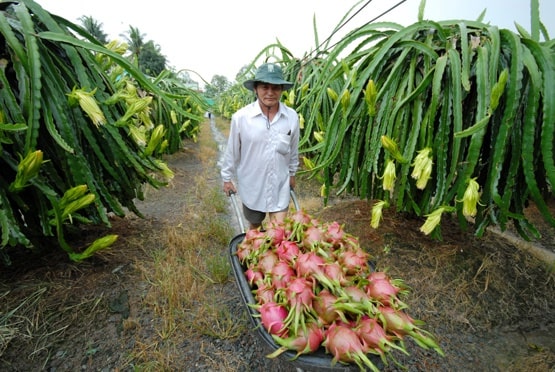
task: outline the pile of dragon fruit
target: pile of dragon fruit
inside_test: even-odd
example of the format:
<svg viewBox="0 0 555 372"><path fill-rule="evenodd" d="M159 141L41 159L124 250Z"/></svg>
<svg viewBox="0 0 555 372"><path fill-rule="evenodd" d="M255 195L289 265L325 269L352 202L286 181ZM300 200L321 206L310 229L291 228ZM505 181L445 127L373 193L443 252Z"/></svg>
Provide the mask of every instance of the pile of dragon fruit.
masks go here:
<svg viewBox="0 0 555 372"><path fill-rule="evenodd" d="M373 270L369 262L371 258L361 247L357 238L346 232L338 222L321 223L303 210L290 213L284 222L268 224L265 231L257 230L248 230L243 241L237 245L237 255L257 303L249 304L258 310L261 324L280 347L267 356L273 358L288 350L296 353L296 357L322 349L332 356L331 365L356 363L361 369L380 371L369 355L378 355L383 364L398 363L392 353L393 349L408 355L403 339L410 336L420 347L434 350L442 356L443 352L432 335L421 327L424 322L411 318L406 312L407 306L401 299L409 290L401 279L392 279L386 272Z"/></svg>

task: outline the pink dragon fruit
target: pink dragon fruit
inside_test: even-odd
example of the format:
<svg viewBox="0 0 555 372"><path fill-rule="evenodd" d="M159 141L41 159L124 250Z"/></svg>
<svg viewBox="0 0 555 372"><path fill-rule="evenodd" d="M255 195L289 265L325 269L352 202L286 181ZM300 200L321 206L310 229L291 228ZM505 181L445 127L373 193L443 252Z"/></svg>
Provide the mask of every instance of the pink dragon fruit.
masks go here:
<svg viewBox="0 0 555 372"><path fill-rule="evenodd" d="M247 281L251 287L255 285L260 285L260 284L263 280L263 274L259 271L252 268L248 268L245 272L245 275L247 279Z"/></svg>
<svg viewBox="0 0 555 372"><path fill-rule="evenodd" d="M311 250L315 247L320 246L324 244L324 232L317 226L308 226L305 230L302 242L303 247L307 250Z"/></svg>
<svg viewBox="0 0 555 372"><path fill-rule="evenodd" d="M361 248L355 248L357 249L344 250L338 255L338 259L340 263L345 270L348 275L356 275L360 274L368 269L368 262L370 255Z"/></svg>
<svg viewBox="0 0 555 372"><path fill-rule="evenodd" d="M255 291L255 296L258 303L261 304L272 302L275 302L275 289L271 286L269 286L263 283L260 283L262 284L258 286Z"/></svg>
<svg viewBox="0 0 555 372"><path fill-rule="evenodd" d="M267 356L269 358L275 358L285 351L290 350L298 351L296 355L293 359L296 359L299 355L314 352L320 348L324 338L324 332L320 326L315 322L310 322L305 325L307 326L300 329L297 335L291 336L287 338L282 338L278 336L274 335L273 338L276 343L282 346L275 351Z"/></svg>
<svg viewBox="0 0 555 372"><path fill-rule="evenodd" d="M324 235L326 242L330 243L334 246L340 247L343 241L343 239L345 234L342 226L336 221L333 222L328 224Z"/></svg>
<svg viewBox="0 0 555 372"><path fill-rule="evenodd" d="M293 263L299 254L300 252L298 245L295 242L287 240L283 240L277 247L275 251L278 256L280 260L286 261L290 263Z"/></svg>
<svg viewBox="0 0 555 372"><path fill-rule="evenodd" d="M405 335L409 335L419 346L425 349L433 349L443 357L444 353L430 333L418 327L418 324L422 324L423 322L412 318L402 310L398 310L388 306L378 307L383 326L387 333L391 332L401 338Z"/></svg>
<svg viewBox="0 0 555 372"><path fill-rule="evenodd" d="M279 245L281 242L287 238L285 228L283 224L278 222L271 222L267 227L265 233L266 238L269 239L271 245L275 247Z"/></svg>
<svg viewBox="0 0 555 372"><path fill-rule="evenodd" d="M323 289L314 297L312 306L319 318L325 326L333 323L340 318L346 320L345 314L335 306L339 299L327 289Z"/></svg>
<svg viewBox="0 0 555 372"><path fill-rule="evenodd" d="M376 353L379 354L384 364L388 364L387 362L386 353L389 353L392 348L394 348L408 355L408 352L403 348L395 344L392 337L388 335L377 319L366 316L362 316L355 329L355 331L368 347Z"/></svg>
<svg viewBox="0 0 555 372"><path fill-rule="evenodd" d="M271 273L273 268L279 261L277 254L275 254L272 250L268 250L261 254L261 255L257 266L258 270L262 272L265 275Z"/></svg>
<svg viewBox="0 0 555 372"><path fill-rule="evenodd" d="M386 306L397 304L401 305L398 295L401 289L393 284L392 280L384 273L377 272L373 272L367 277L369 281L366 286L366 290L367 294L377 301Z"/></svg>
<svg viewBox="0 0 555 372"><path fill-rule="evenodd" d="M277 335L281 337L287 337L288 333L288 329L284 324L284 320L287 316L288 313L285 307L274 302L268 302L260 305L258 309L261 315L261 322L265 329L272 335Z"/></svg>
<svg viewBox="0 0 555 372"><path fill-rule="evenodd" d="M375 372L379 372L379 370L366 354L370 351L365 344L351 327L334 323L327 329L323 343L322 343L328 353L333 354L332 365L334 365L338 362L348 363L355 362L362 372L367 367Z"/></svg>
<svg viewBox="0 0 555 372"><path fill-rule="evenodd" d="M340 286L345 286L350 284L350 283L346 276L342 267L339 263L335 262L329 262L324 265L324 274L331 280L335 283Z"/></svg>
<svg viewBox="0 0 555 372"><path fill-rule="evenodd" d="M300 325L304 328L306 316L306 313L309 313L312 308L312 302L314 297L313 286L314 285L313 281L303 277L296 277L290 281L285 291L286 298L289 305L289 313L284 322L288 328L292 328L294 334L297 334Z"/></svg>
<svg viewBox="0 0 555 372"><path fill-rule="evenodd" d="M276 289L285 288L290 285L291 281L295 275L295 271L291 268L287 262L283 261L278 261L273 267L270 274L272 279L271 281L273 285Z"/></svg>

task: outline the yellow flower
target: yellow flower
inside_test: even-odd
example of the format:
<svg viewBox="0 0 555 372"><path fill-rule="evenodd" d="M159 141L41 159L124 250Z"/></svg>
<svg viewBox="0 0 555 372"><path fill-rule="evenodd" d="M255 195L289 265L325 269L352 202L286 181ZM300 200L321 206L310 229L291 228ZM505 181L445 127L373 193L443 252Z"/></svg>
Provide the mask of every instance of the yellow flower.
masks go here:
<svg viewBox="0 0 555 372"><path fill-rule="evenodd" d="M158 168L160 168L162 175L166 181L171 181L174 177L174 173L168 166L165 162L159 159L154 159L155 162Z"/></svg>
<svg viewBox="0 0 555 372"><path fill-rule="evenodd" d="M306 94L309 88L309 84L307 83L306 83L301 86L301 90L299 99L302 99Z"/></svg>
<svg viewBox="0 0 555 372"><path fill-rule="evenodd" d="M69 99L71 104L78 103L81 108L87 115L92 121L94 125L98 127L106 123L106 119L102 111L98 105L94 97L96 91L96 87L92 92L87 92L82 89L78 89L74 88L71 93L68 94Z"/></svg>
<svg viewBox="0 0 555 372"><path fill-rule="evenodd" d="M95 199L95 195L91 193L85 195L66 204L63 209L62 215L62 219L65 219L65 217L70 217L70 215L79 210L86 207L92 203Z"/></svg>
<svg viewBox="0 0 555 372"><path fill-rule="evenodd" d="M313 161L307 157L303 157L303 162L307 170L311 170L315 168L315 165Z"/></svg>
<svg viewBox="0 0 555 372"><path fill-rule="evenodd" d="M76 262L79 262L87 258L91 257L94 253L98 251L109 247L118 239L118 235L111 234L100 238L96 239L90 246L86 248L86 250L81 253L70 253L70 259Z"/></svg>
<svg viewBox="0 0 555 372"><path fill-rule="evenodd" d="M21 160L17 167L17 171L15 179L9 187L10 191L18 191L22 189L27 186L28 182L33 178L37 176L40 168L43 162L43 152L40 150L36 150L36 151L28 153L26 157Z"/></svg>
<svg viewBox="0 0 555 372"><path fill-rule="evenodd" d="M124 42L122 42L118 40L112 40L104 46L109 50L119 54L122 55L126 53L128 49L128 45Z"/></svg>
<svg viewBox="0 0 555 372"><path fill-rule="evenodd" d="M474 217L477 212L477 204L479 203L480 195L479 191L480 187L475 178L473 178L468 181L468 184L464 194L462 202L463 202L463 215L467 217Z"/></svg>
<svg viewBox="0 0 555 372"><path fill-rule="evenodd" d="M342 107L345 113L349 107L350 103L350 92L347 90L346 90L342 92L341 99L340 99Z"/></svg>
<svg viewBox="0 0 555 372"><path fill-rule="evenodd" d="M336 102L339 97L336 91L328 86L327 91L328 96L332 101Z"/></svg>
<svg viewBox="0 0 555 372"><path fill-rule="evenodd" d="M169 145L169 143L167 139L164 139L160 145L159 151L157 152L162 153L164 153L165 152Z"/></svg>
<svg viewBox="0 0 555 372"><path fill-rule="evenodd" d="M138 112L137 116L139 123L143 124L144 125L146 130L152 130L154 127L154 123L153 123L149 112L145 111L143 111L139 113Z"/></svg>
<svg viewBox="0 0 555 372"><path fill-rule="evenodd" d="M130 81L126 81L126 85L125 90L128 92L129 96L129 97L133 97L137 96L137 88L135 84ZM130 103L132 102L127 102Z"/></svg>
<svg viewBox="0 0 555 372"><path fill-rule="evenodd" d="M183 123L179 130L179 133L181 133L185 131L191 123L191 120L189 119L184 122Z"/></svg>
<svg viewBox="0 0 555 372"><path fill-rule="evenodd" d="M383 190L386 190L392 192L394 191L395 182L396 178L396 171L395 164L393 160L388 160L382 177L383 179Z"/></svg>
<svg viewBox="0 0 555 372"><path fill-rule="evenodd" d="M142 147L146 146L146 135L144 129L143 130L144 127L139 128L132 124L128 126L130 136L136 144Z"/></svg>
<svg viewBox="0 0 555 372"><path fill-rule="evenodd" d="M325 184L322 184L322 185L320 189L320 193L321 197L326 197L327 195L327 188Z"/></svg>
<svg viewBox="0 0 555 372"><path fill-rule="evenodd" d="M303 115L301 114L303 113L299 113L299 123L300 129L304 129L305 120Z"/></svg>
<svg viewBox="0 0 555 372"><path fill-rule="evenodd" d="M152 132L147 146L145 150L145 154L148 155L152 155L159 144L161 143L164 136L166 132L165 128L163 124L159 124Z"/></svg>
<svg viewBox="0 0 555 372"><path fill-rule="evenodd" d="M128 106L124 115L117 121L116 125L120 125L124 124L129 120L135 115L140 116L138 115L144 114L141 118L143 122L150 120L144 117L150 115L150 105L152 101L152 96L147 96L140 98L134 98Z"/></svg>
<svg viewBox="0 0 555 372"><path fill-rule="evenodd" d="M439 225L441 221L441 217L444 212L450 212L454 211L454 208L447 206L442 206L425 216L428 217L427 218L424 224L421 226L420 231L427 235L428 235Z"/></svg>
<svg viewBox="0 0 555 372"><path fill-rule="evenodd" d="M383 135L381 137L381 141L383 148L391 154L398 162L402 163L406 163L406 161L403 156L399 150L397 143L392 139L387 136Z"/></svg>
<svg viewBox="0 0 555 372"><path fill-rule="evenodd" d="M389 207L389 202L380 200L375 203L372 208L371 221L371 227L375 229L377 229L382 218L382 212L384 207Z"/></svg>
<svg viewBox="0 0 555 372"><path fill-rule="evenodd" d="M431 175L433 162L430 154L432 150L430 147L427 147L422 150L418 151L418 154L415 159L413 163L413 172L411 173L411 177L417 180L416 185L418 189L424 189Z"/></svg>
<svg viewBox="0 0 555 372"><path fill-rule="evenodd" d="M88 190L88 186L85 184L80 184L82 185L75 186L65 191L64 195L62 197L59 202L59 208L64 209L69 203L78 199L85 195L85 194Z"/></svg>
<svg viewBox="0 0 555 372"><path fill-rule="evenodd" d="M319 143L323 141L324 141L324 131L314 131L313 134L315 138Z"/></svg>
<svg viewBox="0 0 555 372"><path fill-rule="evenodd" d="M284 102L288 107L294 107L295 97L295 93L292 89L291 91L287 91L285 95L286 95L286 100L285 98Z"/></svg>
<svg viewBox="0 0 555 372"><path fill-rule="evenodd" d="M367 105L368 109L368 112L369 116L375 116L376 112L376 106L377 90L374 82L371 78L367 84L365 91L365 101Z"/></svg>

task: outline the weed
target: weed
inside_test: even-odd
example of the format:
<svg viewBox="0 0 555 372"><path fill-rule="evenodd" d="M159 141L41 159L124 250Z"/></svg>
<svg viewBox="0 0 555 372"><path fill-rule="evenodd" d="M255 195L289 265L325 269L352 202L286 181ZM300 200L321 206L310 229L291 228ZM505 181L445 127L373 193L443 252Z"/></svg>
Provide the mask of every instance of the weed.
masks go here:
<svg viewBox="0 0 555 372"><path fill-rule="evenodd" d="M214 304L204 303L199 310L199 316L196 317L193 323L193 327L201 334L221 339L226 339L238 337L245 331L245 322L238 322L230 315L231 313L227 307L223 304Z"/></svg>
<svg viewBox="0 0 555 372"><path fill-rule="evenodd" d="M223 283L227 281L231 272L231 267L227 258L223 256L213 256L208 259L207 264L207 268L211 278L212 278L215 283Z"/></svg>

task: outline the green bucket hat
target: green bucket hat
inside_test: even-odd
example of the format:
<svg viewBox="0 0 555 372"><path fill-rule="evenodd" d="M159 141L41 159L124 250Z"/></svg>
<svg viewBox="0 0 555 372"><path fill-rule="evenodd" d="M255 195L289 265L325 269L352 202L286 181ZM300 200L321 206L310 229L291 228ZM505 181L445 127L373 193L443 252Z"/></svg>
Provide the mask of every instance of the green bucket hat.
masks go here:
<svg viewBox="0 0 555 372"><path fill-rule="evenodd" d="M287 90L291 88L293 84L283 79L283 75L281 67L275 64L267 63L260 66L257 70L253 79L247 80L242 84L248 89L254 91L254 86L256 82L259 82L277 85L282 85L283 90Z"/></svg>

